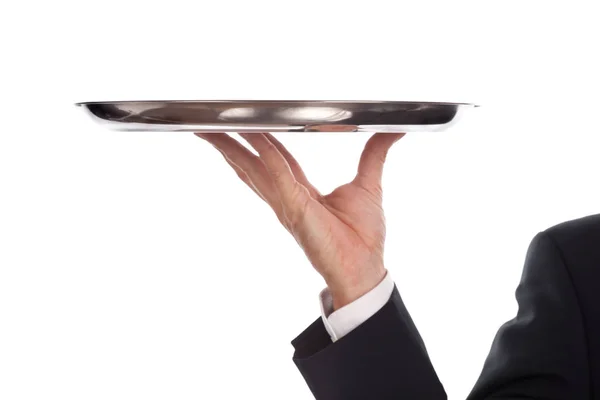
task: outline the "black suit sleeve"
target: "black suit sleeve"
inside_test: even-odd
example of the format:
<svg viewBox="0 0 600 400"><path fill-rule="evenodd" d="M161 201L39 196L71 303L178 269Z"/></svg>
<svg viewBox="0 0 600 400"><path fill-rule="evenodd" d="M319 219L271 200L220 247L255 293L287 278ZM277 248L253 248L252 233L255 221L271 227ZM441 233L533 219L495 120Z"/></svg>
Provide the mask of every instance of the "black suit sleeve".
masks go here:
<svg viewBox="0 0 600 400"><path fill-rule="evenodd" d="M493 399L583 399L589 397L589 371L585 335L581 314L567 268L557 247L548 233L539 233L530 243L521 280L516 292L519 309L517 316L502 326L496 336L480 377L468 400ZM317 320L292 341L295 351L293 359L308 385L317 400L402 399L439 400L448 398L430 362L425 346L404 305L398 291L395 287L389 302L373 316L340 340L332 343L321 320Z"/></svg>
<svg viewBox="0 0 600 400"><path fill-rule="evenodd" d="M393 293L387 304L369 319L354 330L334 343L332 343L320 317L292 342L295 351L293 359L311 390L317 400L342 400L367 399L371 400L400 399L446 399L446 395L429 359L424 344L403 303L398 290L394 287Z"/></svg>

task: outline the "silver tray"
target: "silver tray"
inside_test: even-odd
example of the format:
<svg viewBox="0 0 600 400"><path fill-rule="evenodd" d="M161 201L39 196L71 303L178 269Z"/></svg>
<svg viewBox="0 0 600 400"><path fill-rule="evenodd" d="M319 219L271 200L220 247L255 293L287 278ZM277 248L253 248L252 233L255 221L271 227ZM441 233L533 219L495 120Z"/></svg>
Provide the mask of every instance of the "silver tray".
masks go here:
<svg viewBox="0 0 600 400"><path fill-rule="evenodd" d="M439 131L447 128L455 122L464 109L478 106L466 103L385 101L326 101L222 100L181 100L177 101L106 101L77 103L76 105L82 107L98 122L112 129L122 131L176 131L275 132L390 132Z"/></svg>

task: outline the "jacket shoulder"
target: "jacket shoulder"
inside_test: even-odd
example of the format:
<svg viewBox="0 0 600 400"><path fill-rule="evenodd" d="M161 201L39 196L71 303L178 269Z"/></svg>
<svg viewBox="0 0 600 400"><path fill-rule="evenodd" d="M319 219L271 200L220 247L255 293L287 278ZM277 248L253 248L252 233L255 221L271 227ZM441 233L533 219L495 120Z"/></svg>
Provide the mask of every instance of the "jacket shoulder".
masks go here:
<svg viewBox="0 0 600 400"><path fill-rule="evenodd" d="M551 237L561 249L569 252L574 251L588 253L593 252L600 248L600 214L595 214L563 222L550 227L542 232Z"/></svg>
<svg viewBox="0 0 600 400"><path fill-rule="evenodd" d="M562 222L546 229L544 232L553 236L578 235L589 233L600 233L600 214L595 214Z"/></svg>

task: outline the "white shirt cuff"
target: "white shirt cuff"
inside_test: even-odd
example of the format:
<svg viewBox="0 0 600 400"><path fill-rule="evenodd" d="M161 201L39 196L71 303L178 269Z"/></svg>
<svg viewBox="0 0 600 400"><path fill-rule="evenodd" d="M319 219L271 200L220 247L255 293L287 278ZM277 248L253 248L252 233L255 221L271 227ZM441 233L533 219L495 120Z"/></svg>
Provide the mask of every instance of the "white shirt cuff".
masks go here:
<svg viewBox="0 0 600 400"><path fill-rule="evenodd" d="M326 288L319 294L322 318L325 327L333 342L340 339L362 324L377 312L388 302L394 287L394 283L389 273L387 271L385 278L373 289L351 303L333 312L333 301L329 290Z"/></svg>

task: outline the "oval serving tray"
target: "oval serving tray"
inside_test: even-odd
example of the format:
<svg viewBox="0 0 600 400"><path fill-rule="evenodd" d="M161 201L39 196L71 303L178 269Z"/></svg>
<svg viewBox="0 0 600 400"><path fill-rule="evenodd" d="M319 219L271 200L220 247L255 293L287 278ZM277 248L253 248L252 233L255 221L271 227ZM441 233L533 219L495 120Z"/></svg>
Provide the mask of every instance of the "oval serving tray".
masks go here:
<svg viewBox="0 0 600 400"><path fill-rule="evenodd" d="M326 100L308 101L244 100L176 100L166 101L153 100L149 101L105 101L76 103L85 109L95 120L111 129L122 131L183 131L206 132L218 131L233 132L392 132L439 131L448 128L466 108L478 107L472 104L463 103L388 101L332 101Z"/></svg>

